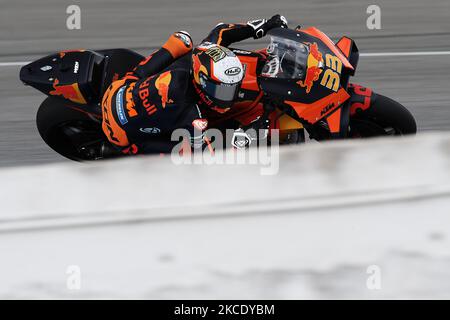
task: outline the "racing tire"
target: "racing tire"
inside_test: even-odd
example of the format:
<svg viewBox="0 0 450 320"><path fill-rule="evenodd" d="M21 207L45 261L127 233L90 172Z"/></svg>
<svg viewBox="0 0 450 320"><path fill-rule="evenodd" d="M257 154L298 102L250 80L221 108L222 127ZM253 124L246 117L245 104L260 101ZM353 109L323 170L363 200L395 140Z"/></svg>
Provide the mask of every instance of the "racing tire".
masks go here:
<svg viewBox="0 0 450 320"><path fill-rule="evenodd" d="M417 127L415 119L408 109L399 103L385 96L377 94L369 109L363 111L359 110L350 118L350 123L349 138L361 138L392 135L399 136L414 134L417 132Z"/></svg>
<svg viewBox="0 0 450 320"><path fill-rule="evenodd" d="M61 155L71 160L78 161L95 160L98 155L94 154L108 142L103 133L100 120L94 118L90 115L73 109L68 106L69 102L54 98L49 97L40 105L36 118L36 124L40 135L47 145ZM88 148L84 146L92 146L92 148Z"/></svg>

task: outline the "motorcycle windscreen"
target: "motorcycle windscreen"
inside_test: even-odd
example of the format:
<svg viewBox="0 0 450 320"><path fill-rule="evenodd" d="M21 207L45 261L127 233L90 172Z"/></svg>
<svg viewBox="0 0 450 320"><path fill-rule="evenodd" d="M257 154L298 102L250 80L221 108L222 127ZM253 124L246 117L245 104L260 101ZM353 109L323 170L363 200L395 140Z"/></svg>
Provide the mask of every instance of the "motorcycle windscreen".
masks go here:
<svg viewBox="0 0 450 320"><path fill-rule="evenodd" d="M307 63L310 50L308 46L300 42L297 42L292 40L274 36L271 36L271 41L267 49L268 59L263 68L261 74L263 77L283 79L297 79L299 80L304 79L307 68Z"/></svg>

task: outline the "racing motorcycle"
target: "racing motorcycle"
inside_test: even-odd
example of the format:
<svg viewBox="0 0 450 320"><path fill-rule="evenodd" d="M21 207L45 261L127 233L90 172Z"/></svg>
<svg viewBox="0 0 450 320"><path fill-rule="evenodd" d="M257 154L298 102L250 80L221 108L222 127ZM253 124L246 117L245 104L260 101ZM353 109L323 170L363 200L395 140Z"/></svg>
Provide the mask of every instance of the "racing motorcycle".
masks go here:
<svg viewBox="0 0 450 320"><path fill-rule="evenodd" d="M350 77L355 74L359 58L358 48L352 39L344 36L335 43L326 35L315 27L297 29L277 28L268 32L270 43L265 49L252 51L232 49L241 61L245 69L245 75L237 103L250 107L261 105L265 112L261 118L267 125L267 129L279 129L280 144L305 143L305 130L314 140L346 139L396 135L416 134L416 121L409 111L399 103L368 88L350 83ZM36 122L41 137L53 150L70 159L79 161L100 159L117 156L115 152L104 152L112 149L101 128L102 116L100 104L103 94L112 82L122 77L144 59L142 55L127 49L112 49L108 50L79 50L58 52L35 61L23 67L19 73L22 82L35 88L48 96L38 110Z"/></svg>

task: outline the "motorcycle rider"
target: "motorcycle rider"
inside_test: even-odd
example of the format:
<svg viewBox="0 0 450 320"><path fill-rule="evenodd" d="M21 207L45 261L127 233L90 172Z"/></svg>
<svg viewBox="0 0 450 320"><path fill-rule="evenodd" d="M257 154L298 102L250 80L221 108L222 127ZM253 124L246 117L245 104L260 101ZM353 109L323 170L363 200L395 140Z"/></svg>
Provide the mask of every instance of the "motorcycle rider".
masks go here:
<svg viewBox="0 0 450 320"><path fill-rule="evenodd" d="M228 112L236 99L245 71L240 61L234 53L227 48L230 44L250 38L258 39L266 35L267 31L277 27L287 27L287 21L283 16L275 15L268 20L262 19L250 21L245 24L218 24L202 42L194 50L190 35L184 31L174 32L163 46L141 62L134 70L128 73L121 79L113 82L105 93L102 100L103 130L109 141L126 154L169 152L176 143L170 140L173 129L183 128L188 130L193 138L191 142L193 146L203 143L203 137L194 137L194 130L204 130L207 126L207 120L203 118L201 110L219 115Z"/></svg>

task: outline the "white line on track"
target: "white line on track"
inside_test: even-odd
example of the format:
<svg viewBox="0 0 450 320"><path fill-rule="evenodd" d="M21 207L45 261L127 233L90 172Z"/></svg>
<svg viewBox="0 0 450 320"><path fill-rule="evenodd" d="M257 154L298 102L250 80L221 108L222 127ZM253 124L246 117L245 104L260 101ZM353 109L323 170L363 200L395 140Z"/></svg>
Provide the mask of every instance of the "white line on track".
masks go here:
<svg viewBox="0 0 450 320"><path fill-rule="evenodd" d="M22 66L27 64L31 62L28 61L24 61L26 62L0 62L0 67L15 66Z"/></svg>
<svg viewBox="0 0 450 320"><path fill-rule="evenodd" d="M362 57L391 57L412 56L431 56L446 55L450 55L450 51L430 51L428 52L388 52L366 53L360 53L361 58ZM17 66L22 66L27 64L31 62L29 61L24 61L20 62L0 62L0 67Z"/></svg>

